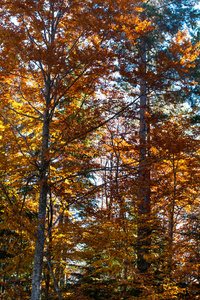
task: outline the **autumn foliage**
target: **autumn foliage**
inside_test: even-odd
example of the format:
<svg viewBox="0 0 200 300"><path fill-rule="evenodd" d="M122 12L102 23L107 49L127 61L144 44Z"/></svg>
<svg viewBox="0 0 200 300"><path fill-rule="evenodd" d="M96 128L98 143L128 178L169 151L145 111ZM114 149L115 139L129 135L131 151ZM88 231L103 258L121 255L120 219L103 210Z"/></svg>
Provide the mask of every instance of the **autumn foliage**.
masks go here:
<svg viewBox="0 0 200 300"><path fill-rule="evenodd" d="M198 85L199 43L191 37L193 33L183 29L185 23L177 17L177 25L170 29L160 21L167 1L111 1L95 1L33 0L13 1L1 0L0 5L0 89L1 93L0 114L0 299L69 299L91 300L96 299L198 299L200 283L199 225L199 125L191 120L198 120L198 110L185 104L193 96L198 104ZM167 11L169 20L174 24L174 16ZM185 9L184 1L180 1L181 8Z"/></svg>

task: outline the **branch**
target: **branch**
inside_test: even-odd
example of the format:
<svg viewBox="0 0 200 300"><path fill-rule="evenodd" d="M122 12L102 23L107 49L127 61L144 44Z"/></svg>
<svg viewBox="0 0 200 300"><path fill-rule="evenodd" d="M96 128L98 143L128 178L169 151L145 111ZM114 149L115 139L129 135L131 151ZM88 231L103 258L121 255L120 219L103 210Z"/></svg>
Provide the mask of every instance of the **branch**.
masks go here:
<svg viewBox="0 0 200 300"><path fill-rule="evenodd" d="M45 256L47 260L48 266L52 276L54 287L54 289L58 296L59 300L62 300L59 289L56 283L55 277L53 271L50 261L48 257L48 251L47 253L46 251Z"/></svg>

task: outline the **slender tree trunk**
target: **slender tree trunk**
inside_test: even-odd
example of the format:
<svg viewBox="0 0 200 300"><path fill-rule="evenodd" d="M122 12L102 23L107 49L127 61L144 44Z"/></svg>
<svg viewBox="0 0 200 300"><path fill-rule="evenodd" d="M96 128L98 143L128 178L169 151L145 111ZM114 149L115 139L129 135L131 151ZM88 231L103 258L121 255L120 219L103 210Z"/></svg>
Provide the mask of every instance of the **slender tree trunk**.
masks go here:
<svg viewBox="0 0 200 300"><path fill-rule="evenodd" d="M49 262L51 265L51 259L52 235L50 230L51 230L53 223L53 204L50 195L50 201L48 210L47 214L48 222L48 232L50 231L48 244L47 246L46 257L48 257ZM45 300L49 300L50 282L50 274L51 270L50 272L48 264L47 262L45 268L46 266L45 283Z"/></svg>
<svg viewBox="0 0 200 300"><path fill-rule="evenodd" d="M176 183L177 185L176 178L176 172L175 159L175 155L173 154L173 174L173 196L170 207L169 212L170 216L169 214L169 249L168 251L169 255L168 264L169 272L171 272L171 270L173 259L173 248L174 230L174 214L175 208L176 190Z"/></svg>
<svg viewBox="0 0 200 300"><path fill-rule="evenodd" d="M150 211L150 186L149 188L150 180L150 170L148 164L148 135L149 127L148 123L147 114L149 109L148 105L147 92L147 84L145 76L146 70L146 43L145 38L142 38L140 46L141 48L141 66L142 76L140 82L140 125L139 140L140 144L139 163L139 177L138 200L138 220L139 218L138 227L138 233L137 256L137 267L140 272L146 272L150 265L146 258L149 252L150 248L150 233L151 233L149 225Z"/></svg>
<svg viewBox="0 0 200 300"><path fill-rule="evenodd" d="M49 144L49 111L47 107L44 117L43 128L43 135L42 156L40 170L40 182L41 188L40 186L39 207L39 211L38 220L40 223L37 228L37 238L35 248L35 252L33 270L32 281L32 285L31 300L41 300L41 286L42 274L43 260L45 237L45 229L46 207L46 203L48 191L48 185L47 180L49 164L47 152Z"/></svg>

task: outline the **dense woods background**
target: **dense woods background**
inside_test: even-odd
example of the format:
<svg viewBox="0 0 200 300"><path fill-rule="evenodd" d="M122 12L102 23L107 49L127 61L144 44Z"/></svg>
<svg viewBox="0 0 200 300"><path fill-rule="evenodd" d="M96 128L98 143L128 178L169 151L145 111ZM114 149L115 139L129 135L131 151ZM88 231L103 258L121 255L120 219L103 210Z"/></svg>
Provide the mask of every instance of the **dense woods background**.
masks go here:
<svg viewBox="0 0 200 300"><path fill-rule="evenodd" d="M0 5L0 101L0 299L46 299L90 300L111 299L200 299L200 238L199 181L200 169L199 124L200 119L199 108L199 52L199 16L198 1L178 0L174 1L156 0L141 1L137 0L72 0L1 0Z"/></svg>

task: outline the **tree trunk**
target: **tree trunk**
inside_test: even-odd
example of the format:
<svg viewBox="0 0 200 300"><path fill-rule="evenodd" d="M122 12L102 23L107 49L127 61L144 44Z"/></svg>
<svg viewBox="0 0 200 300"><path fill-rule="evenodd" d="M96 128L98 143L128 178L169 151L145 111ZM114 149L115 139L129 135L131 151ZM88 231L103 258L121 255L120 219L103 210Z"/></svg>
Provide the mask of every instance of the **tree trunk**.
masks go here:
<svg viewBox="0 0 200 300"><path fill-rule="evenodd" d="M150 248L150 233L151 233L149 225L150 211L150 186L149 188L150 180L150 170L148 164L148 136L149 126L148 122L147 115L149 109L148 105L147 92L147 84L145 76L146 72L146 43L145 38L142 38L140 46L141 48L141 68L142 76L140 80L140 125L139 140L140 144L139 163L139 176L138 199L138 220L139 218L138 227L138 233L137 256L137 267L140 272L146 272L150 265L146 258L149 252Z"/></svg>
<svg viewBox="0 0 200 300"><path fill-rule="evenodd" d="M52 237L51 230L53 223L53 203L50 194L50 200L49 207L47 212L48 228L48 233L50 230L49 236L49 240L47 243L46 257L48 257L49 262L51 265L51 259L52 241ZM49 300L50 284L50 274L51 270L49 268L48 263L47 261L45 268L46 274L44 274L45 280L45 300Z"/></svg>
<svg viewBox="0 0 200 300"><path fill-rule="evenodd" d="M33 270L32 281L32 285L31 300L41 300L41 291L42 271L44 250L45 238L45 227L46 209L46 205L48 190L48 185L47 180L49 164L47 152L49 144L49 112L47 108L44 116L43 131L42 157L40 169L40 182L41 188L40 186L39 207L39 211L38 220L40 223L37 228L37 238L35 248L35 252Z"/></svg>
<svg viewBox="0 0 200 300"><path fill-rule="evenodd" d="M177 185L176 178L176 171L175 160L175 156L173 152L172 162L173 166L173 197L170 204L169 213L169 243L168 247L169 247L168 251L169 255L168 262L168 267L170 273L172 269L173 255L174 229L174 215L175 209L176 191L176 183Z"/></svg>

